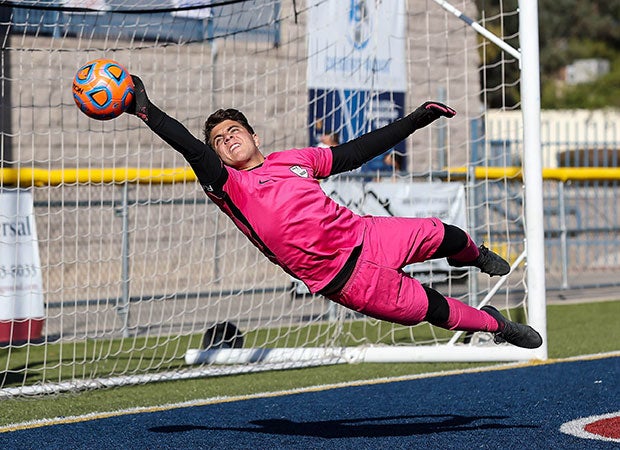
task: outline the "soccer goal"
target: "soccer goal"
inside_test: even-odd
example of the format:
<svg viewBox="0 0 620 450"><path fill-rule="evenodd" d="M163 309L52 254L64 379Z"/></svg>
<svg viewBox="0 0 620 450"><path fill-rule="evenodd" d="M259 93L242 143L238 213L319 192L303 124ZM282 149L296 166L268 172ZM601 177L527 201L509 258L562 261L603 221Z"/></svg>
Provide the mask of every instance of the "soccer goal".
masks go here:
<svg viewBox="0 0 620 450"><path fill-rule="evenodd" d="M547 358L539 112L537 2L500 0L496 2L408 0L359 1L321 0L204 1L198 0L28 0L2 3L0 10L1 65L0 70L0 359L0 398L148 382L340 363L444 361L515 361ZM452 120L439 120L357 171L324 181L327 194L361 214L438 216L462 227L511 262L512 272L504 278L489 278L474 270L454 270L442 261L408 267L406 271L445 294L477 307L491 303L515 320L528 323L540 331L546 344L534 351L493 343L490 335L453 333L424 324L405 327L363 317L308 292L301 283L270 263L206 197L183 159L131 115L101 122L87 118L74 104L70 85L76 70L87 61L103 57L115 60L143 79L151 100L201 138L204 118L218 108L234 107L244 112L260 137L263 152L318 145L325 136L345 141L397 119L431 98L448 104L459 112ZM521 110L524 125L518 134L496 130L488 140L486 115L491 111Z"/></svg>

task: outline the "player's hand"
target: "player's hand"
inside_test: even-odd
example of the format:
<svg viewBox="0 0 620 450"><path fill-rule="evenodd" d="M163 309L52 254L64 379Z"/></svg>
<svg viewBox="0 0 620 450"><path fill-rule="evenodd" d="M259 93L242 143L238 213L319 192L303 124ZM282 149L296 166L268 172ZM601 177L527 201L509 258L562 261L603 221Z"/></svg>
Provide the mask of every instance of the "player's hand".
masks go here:
<svg viewBox="0 0 620 450"><path fill-rule="evenodd" d="M148 123L148 113L150 102L146 93L145 89L144 84L140 78L135 75L131 75L134 85L134 96L133 101L129 107L126 112L137 116L144 121Z"/></svg>
<svg viewBox="0 0 620 450"><path fill-rule="evenodd" d="M456 111L448 106L442 103L434 101L427 101L420 106L410 115L414 123L416 129L423 128L441 117L451 118L456 115Z"/></svg>
<svg viewBox="0 0 620 450"><path fill-rule="evenodd" d="M451 118L456 115L456 111L448 106L439 102L432 101L428 101L419 107L424 109L429 112L434 112L432 113L438 114L438 117L444 117Z"/></svg>

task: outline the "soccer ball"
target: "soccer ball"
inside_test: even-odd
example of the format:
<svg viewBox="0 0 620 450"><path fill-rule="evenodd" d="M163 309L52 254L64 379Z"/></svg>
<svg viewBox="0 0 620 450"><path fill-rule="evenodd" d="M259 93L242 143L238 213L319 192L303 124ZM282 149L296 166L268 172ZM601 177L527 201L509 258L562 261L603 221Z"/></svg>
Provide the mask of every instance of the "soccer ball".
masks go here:
<svg viewBox="0 0 620 450"><path fill-rule="evenodd" d="M134 90L134 84L127 70L117 62L110 59L97 59L87 63L78 69L73 81L73 95L75 103L81 111L91 118L99 120L107 120L117 117L128 109L133 100Z"/></svg>

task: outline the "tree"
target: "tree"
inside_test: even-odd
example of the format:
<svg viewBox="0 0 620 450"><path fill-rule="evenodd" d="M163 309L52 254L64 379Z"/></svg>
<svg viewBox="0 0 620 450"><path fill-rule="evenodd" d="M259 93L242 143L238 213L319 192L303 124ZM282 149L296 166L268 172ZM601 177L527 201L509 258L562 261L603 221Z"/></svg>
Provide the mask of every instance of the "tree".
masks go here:
<svg viewBox="0 0 620 450"><path fill-rule="evenodd" d="M539 0L539 27L542 98L544 108L578 107L597 108L608 106L620 106L620 0L595 0L586 2L578 0ZM499 51L486 51L488 46L483 46L485 51L481 56L483 71L482 86L486 93L487 106L493 108L516 105L519 101L518 76L518 66ZM611 61L611 73L592 84L565 87L560 81L562 68L579 58L603 58ZM496 34L503 37L515 48L519 47L516 37L519 29L518 18L515 14L504 17L501 21L487 21L484 16L477 19ZM486 17L500 17L500 11L517 11L518 0L476 0L479 11L485 11ZM502 80L510 87L500 90Z"/></svg>

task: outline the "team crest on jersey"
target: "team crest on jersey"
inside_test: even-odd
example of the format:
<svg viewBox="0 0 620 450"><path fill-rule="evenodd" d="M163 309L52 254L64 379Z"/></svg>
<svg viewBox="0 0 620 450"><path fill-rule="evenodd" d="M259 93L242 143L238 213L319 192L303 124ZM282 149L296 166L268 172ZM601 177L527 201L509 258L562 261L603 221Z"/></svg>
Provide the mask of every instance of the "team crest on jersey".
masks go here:
<svg viewBox="0 0 620 450"><path fill-rule="evenodd" d="M293 173L300 177L307 178L309 177L309 173L308 173L307 169L297 165L293 166L291 166L290 169Z"/></svg>

